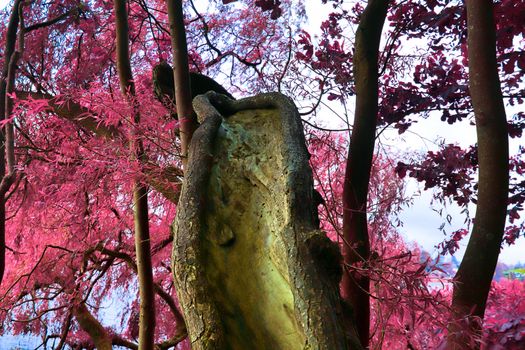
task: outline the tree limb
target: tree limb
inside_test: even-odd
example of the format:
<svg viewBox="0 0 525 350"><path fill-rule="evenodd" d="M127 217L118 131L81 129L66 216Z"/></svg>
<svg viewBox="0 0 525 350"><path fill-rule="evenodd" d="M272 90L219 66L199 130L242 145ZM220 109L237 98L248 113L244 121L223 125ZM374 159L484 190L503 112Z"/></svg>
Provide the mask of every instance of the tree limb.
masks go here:
<svg viewBox="0 0 525 350"><path fill-rule="evenodd" d="M65 19L71 15L77 15L80 13L81 7L84 5L80 4L79 5L60 15L52 19L26 27L26 33L42 28L50 26L59 22Z"/></svg>
<svg viewBox="0 0 525 350"><path fill-rule="evenodd" d="M94 343L95 347L99 350L112 350L112 339L108 332L102 325L89 311L84 303L80 303L74 306L72 312L76 319L81 329L88 333L90 337Z"/></svg>
<svg viewBox="0 0 525 350"><path fill-rule="evenodd" d="M175 333L178 335L185 334L186 330L183 318L170 294L165 291L158 283L154 283L154 288L155 292L168 306L172 312L176 320L177 324L177 328ZM103 254L120 259L121 260L128 264L128 265L136 274L138 270L137 266L132 257L128 254L118 251L105 248L101 243L93 249L98 251Z"/></svg>
<svg viewBox="0 0 525 350"><path fill-rule="evenodd" d="M106 126L101 121L96 118L94 113L71 99L61 96L53 96L49 94L34 92L16 91L17 98L21 100L28 100L32 99L37 100L46 100L49 107L45 109L63 118L71 121L96 134L105 138L113 139L115 138L124 137L120 131L114 126Z"/></svg>

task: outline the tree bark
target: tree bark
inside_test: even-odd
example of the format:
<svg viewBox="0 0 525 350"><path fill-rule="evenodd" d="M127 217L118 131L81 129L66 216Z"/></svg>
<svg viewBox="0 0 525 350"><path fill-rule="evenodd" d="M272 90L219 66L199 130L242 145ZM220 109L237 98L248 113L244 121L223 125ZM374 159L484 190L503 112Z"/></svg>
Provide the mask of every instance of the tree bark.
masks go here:
<svg viewBox="0 0 525 350"><path fill-rule="evenodd" d="M166 0L168 11L169 22L172 47L175 94L174 99L176 103L179 122L181 145L181 151L183 166L186 164L189 145L194 132L198 125L195 116L193 112L189 72L187 45L182 4L182 0Z"/></svg>
<svg viewBox="0 0 525 350"><path fill-rule="evenodd" d="M313 202L313 181L301 121L293 102L277 92L234 101L212 92L194 98L193 105L201 123L195 133L190 146L187 170L175 222L172 260L175 283L193 349L287 349L361 349L356 333L344 324L343 311L344 307L339 292L342 259L338 245L332 242L315 226L316 208Z"/></svg>
<svg viewBox="0 0 525 350"><path fill-rule="evenodd" d="M134 180L133 200L134 204L135 246L138 273L140 302L139 321L139 350L154 350L155 331L155 298L151 257L147 193L148 189L138 176ZM116 27L117 66L119 75L121 92L134 106L134 123L137 128L140 123L140 115L137 109L135 98L135 87L132 74L129 55L127 11L126 10L126 0L114 0ZM130 139L130 145L133 156L137 161L143 160L145 156L142 142L139 135L134 132Z"/></svg>
<svg viewBox="0 0 525 350"><path fill-rule="evenodd" d="M81 329L88 333L95 346L99 350L112 350L112 338L107 331L102 325L89 311L84 303L80 303L79 305L73 307L72 311Z"/></svg>
<svg viewBox="0 0 525 350"><path fill-rule="evenodd" d="M370 0L362 15L356 34L354 60L354 75L356 91L356 104L354 121L346 167L343 192L343 234L344 242L343 251L345 268L343 273L342 286L342 293L345 300L352 308L362 346L366 348L369 342L370 312L369 292L370 286L370 281L367 273L352 272L352 265L361 264L365 269L369 256L369 238L367 222L367 203L370 174L375 143L375 137L378 109L378 54L382 31L388 7L388 0Z"/></svg>
<svg viewBox="0 0 525 350"><path fill-rule="evenodd" d="M15 0L7 27L6 34L6 42L4 52L4 61L1 74L0 85L0 121L6 120L7 104L7 92L9 69L10 63L12 56L15 51L16 42L20 16L19 15L20 0ZM6 222L5 193L0 193L0 286L4 276L6 260L5 259L6 245L5 236ZM6 165L5 142L6 141L5 128L2 128L0 135L0 181L4 179L6 175Z"/></svg>
<svg viewBox="0 0 525 350"><path fill-rule="evenodd" d="M475 115L478 145L479 172L477 209L471 236L464 256L454 280L454 286L452 306L452 318L449 324L448 349L473 349L480 347L481 326L492 279L499 254L503 236L506 217L509 181L508 162L508 138L506 117L501 90L496 57L496 37L492 1L486 0L481 1L467 0L468 50L469 72L469 86Z"/></svg>

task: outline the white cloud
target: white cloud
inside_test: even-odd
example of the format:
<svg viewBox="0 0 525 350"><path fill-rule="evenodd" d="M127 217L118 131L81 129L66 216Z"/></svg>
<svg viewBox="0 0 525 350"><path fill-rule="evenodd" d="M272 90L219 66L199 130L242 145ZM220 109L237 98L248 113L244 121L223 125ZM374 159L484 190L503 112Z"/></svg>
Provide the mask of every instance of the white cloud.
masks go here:
<svg viewBox="0 0 525 350"><path fill-rule="evenodd" d="M5 8L10 1L11 0L0 0L0 9L1 9Z"/></svg>

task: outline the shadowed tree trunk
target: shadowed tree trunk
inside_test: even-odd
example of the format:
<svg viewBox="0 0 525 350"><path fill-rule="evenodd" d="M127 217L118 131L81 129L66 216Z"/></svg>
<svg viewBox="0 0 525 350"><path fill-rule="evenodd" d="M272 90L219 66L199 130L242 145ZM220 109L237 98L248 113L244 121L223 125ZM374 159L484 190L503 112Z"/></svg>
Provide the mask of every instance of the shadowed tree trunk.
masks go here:
<svg viewBox="0 0 525 350"><path fill-rule="evenodd" d="M449 325L448 349L469 349L478 348L480 344L474 338L481 336L481 322L484 316L487 298L501 246L505 225L509 182L508 161L508 138L506 118L498 73L496 57L496 37L492 1L486 0L481 1L467 0L468 50L469 72L469 86L475 115L478 145L479 173L477 209L472 232L466 251L455 278L452 306L452 319Z"/></svg>
<svg viewBox="0 0 525 350"><path fill-rule="evenodd" d="M0 83L0 121L4 121L8 117L9 111L8 105L11 103L7 94L8 85L13 85L14 81L14 71L18 57L16 57L15 50L17 35L20 19L19 11L21 0L15 0L12 9L6 32L6 42L4 52L4 63L2 69ZM6 249L5 232L6 227L5 196L9 186L2 186L7 188L2 188L0 192L0 285L2 282L5 270L5 253ZM6 171L6 140L6 127L2 127L0 133L0 181L4 182L7 174ZM10 65L13 60L14 64Z"/></svg>
<svg viewBox="0 0 525 350"><path fill-rule="evenodd" d="M370 312L369 292L370 286L369 278L366 273L352 271L352 266L361 263L359 270L365 269L369 256L369 240L367 220L367 201L371 167L374 150L378 108L378 54L382 30L388 7L388 0L370 0L362 15L356 34L354 58L353 62L356 93L356 104L354 121L345 173L343 196L343 230L344 246L343 251L345 268L343 273L342 286L342 292L346 302L352 307L357 326L360 341L363 347L367 347L369 342Z"/></svg>
<svg viewBox="0 0 525 350"><path fill-rule="evenodd" d="M135 246L139 285L140 302L139 321L139 349L144 350L153 350L155 333L155 306L153 276L151 258L147 193L149 188L137 177L134 181L133 200L134 208ZM114 0L116 27L116 41L117 63L121 92L135 107L133 121L137 126L140 122L140 117L135 99L135 88L129 59L128 28L126 5L126 0ZM130 142L131 151L136 160L141 160L143 164L146 159L142 142L139 135L131 135Z"/></svg>

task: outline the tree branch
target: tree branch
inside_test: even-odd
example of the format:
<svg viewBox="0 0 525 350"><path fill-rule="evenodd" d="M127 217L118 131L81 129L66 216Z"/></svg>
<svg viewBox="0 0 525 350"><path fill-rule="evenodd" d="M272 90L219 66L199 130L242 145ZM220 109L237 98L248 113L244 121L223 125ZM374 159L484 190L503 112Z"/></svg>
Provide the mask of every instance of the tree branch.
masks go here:
<svg viewBox="0 0 525 350"><path fill-rule="evenodd" d="M106 126L99 120L95 116L93 112L74 101L63 96L54 96L44 93L16 91L17 98L21 100L28 100L32 99L37 100L46 100L48 104L47 111L52 112L59 116L75 123L86 129L91 131L96 134L105 138L111 139L118 138L124 138L124 136L115 126Z"/></svg>
<svg viewBox="0 0 525 350"><path fill-rule="evenodd" d="M66 12L52 19L26 27L26 33L42 28L50 26L59 22L65 19L71 15L78 15L83 5L79 4L78 6L73 8Z"/></svg>
<svg viewBox="0 0 525 350"><path fill-rule="evenodd" d="M70 327L73 314L70 312L67 317L61 333L60 335L60 339L59 343L55 348L54 350L62 350L64 346L66 343L67 336L69 332Z"/></svg>
<svg viewBox="0 0 525 350"><path fill-rule="evenodd" d="M80 303L74 306L72 312L76 319L81 329L88 333L90 337L94 343L95 347L99 350L112 350L112 339L108 332L102 325L89 311L84 303Z"/></svg>
<svg viewBox="0 0 525 350"><path fill-rule="evenodd" d="M176 334L178 335L185 334L186 328L183 318L176 305L174 300L158 283L154 283L154 288L155 292L159 297L163 299L168 306L172 312L175 318L177 323ZM137 266L132 257L128 254L118 251L105 248L101 243L93 249L101 253L112 257L117 258L127 263L130 268L136 273L138 272Z"/></svg>

